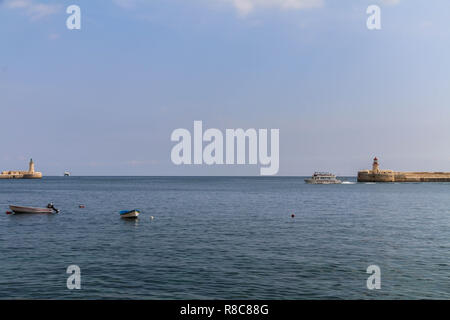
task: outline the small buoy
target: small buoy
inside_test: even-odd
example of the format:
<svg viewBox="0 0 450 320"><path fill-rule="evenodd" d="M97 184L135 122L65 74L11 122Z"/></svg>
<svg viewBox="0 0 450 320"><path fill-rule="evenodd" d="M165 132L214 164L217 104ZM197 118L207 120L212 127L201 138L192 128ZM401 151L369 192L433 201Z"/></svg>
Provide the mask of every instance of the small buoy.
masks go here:
<svg viewBox="0 0 450 320"><path fill-rule="evenodd" d="M291 214L291 218L294 218L295 216L295 214Z"/></svg>
<svg viewBox="0 0 450 320"><path fill-rule="evenodd" d="M153 220L154 218L154 216L150 216L150 219Z"/></svg>
<svg viewBox="0 0 450 320"><path fill-rule="evenodd" d="M10 211L6 211L7 216L8 215L13 213Z"/></svg>
<svg viewBox="0 0 450 320"><path fill-rule="evenodd" d="M85 208L85 205L79 205L79 208Z"/></svg>

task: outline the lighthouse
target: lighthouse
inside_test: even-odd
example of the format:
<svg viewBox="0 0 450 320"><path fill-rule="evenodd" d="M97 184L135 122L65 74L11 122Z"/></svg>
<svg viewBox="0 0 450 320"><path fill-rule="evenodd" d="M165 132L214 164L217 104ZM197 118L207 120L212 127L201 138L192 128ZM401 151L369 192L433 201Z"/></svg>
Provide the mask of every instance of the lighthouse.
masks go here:
<svg viewBox="0 0 450 320"><path fill-rule="evenodd" d="M30 159L28 171L22 171L16 170L10 171L12 170L1 172L0 177L0 179L41 179L42 177L42 173L40 172L36 172L35 169L34 163L32 159Z"/></svg>
<svg viewBox="0 0 450 320"><path fill-rule="evenodd" d="M378 174L379 172L379 166L377 157L375 157L373 161L372 173L374 174Z"/></svg>
<svg viewBox="0 0 450 320"><path fill-rule="evenodd" d="M35 172L34 163L32 159L30 159L29 166L29 173L34 174Z"/></svg>

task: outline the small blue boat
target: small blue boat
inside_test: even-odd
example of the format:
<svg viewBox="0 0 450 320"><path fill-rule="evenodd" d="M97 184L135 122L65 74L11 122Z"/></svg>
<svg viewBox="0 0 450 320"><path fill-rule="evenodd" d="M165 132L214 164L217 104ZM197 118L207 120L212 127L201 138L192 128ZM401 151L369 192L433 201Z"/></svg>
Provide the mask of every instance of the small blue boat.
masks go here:
<svg viewBox="0 0 450 320"><path fill-rule="evenodd" d="M135 209L130 211L128 210L124 210L119 212L121 218L137 218L139 216L140 212L139 210Z"/></svg>

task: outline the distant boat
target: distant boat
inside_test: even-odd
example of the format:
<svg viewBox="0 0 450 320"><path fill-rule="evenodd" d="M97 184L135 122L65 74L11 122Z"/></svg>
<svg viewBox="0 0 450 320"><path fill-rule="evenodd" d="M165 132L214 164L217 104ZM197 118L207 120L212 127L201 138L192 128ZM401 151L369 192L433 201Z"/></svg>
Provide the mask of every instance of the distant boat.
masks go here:
<svg viewBox="0 0 450 320"><path fill-rule="evenodd" d="M140 211L135 209L130 211L126 210L120 211L120 217L123 218L137 218L139 216L140 212Z"/></svg>
<svg viewBox="0 0 450 320"><path fill-rule="evenodd" d="M337 177L333 174L325 172L315 172L311 178L305 179L305 182L309 184L340 184L343 182L342 181L335 178Z"/></svg>
<svg viewBox="0 0 450 320"><path fill-rule="evenodd" d="M58 213L59 211L58 209L54 208L53 204L50 203L47 207L48 208L39 208L31 207L17 206L11 205L9 206L12 211L16 214L33 214L31 213L40 214L50 214L55 212Z"/></svg>
<svg viewBox="0 0 450 320"><path fill-rule="evenodd" d="M70 176L70 172L66 171L64 172L64 176Z"/></svg>

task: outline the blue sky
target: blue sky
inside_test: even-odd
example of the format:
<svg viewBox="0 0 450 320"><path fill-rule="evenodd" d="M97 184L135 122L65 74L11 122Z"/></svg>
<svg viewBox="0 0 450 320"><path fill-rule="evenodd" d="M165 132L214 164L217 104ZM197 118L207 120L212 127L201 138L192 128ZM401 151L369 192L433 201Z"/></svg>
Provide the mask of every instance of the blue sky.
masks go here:
<svg viewBox="0 0 450 320"><path fill-rule="evenodd" d="M450 1L387 0L383 1L289 0L118 0L80 1L2 0L0 6L0 85L1 137L0 170L25 168L29 157L35 158L36 168L48 175L60 175L67 169L78 175L259 175L259 166L176 166L171 163L170 152L174 144L170 139L171 132L179 127L192 130L193 120L202 120L204 128L280 128L280 175L308 175L317 170L329 170L341 175L355 175L357 170L370 167L373 155L380 157L381 167L397 170L427 170L450 171L450 36ZM82 30L67 30L65 22L68 16L64 10L71 4L80 5L82 12ZM381 7L382 30L370 31L366 28L366 7L374 3Z"/></svg>

